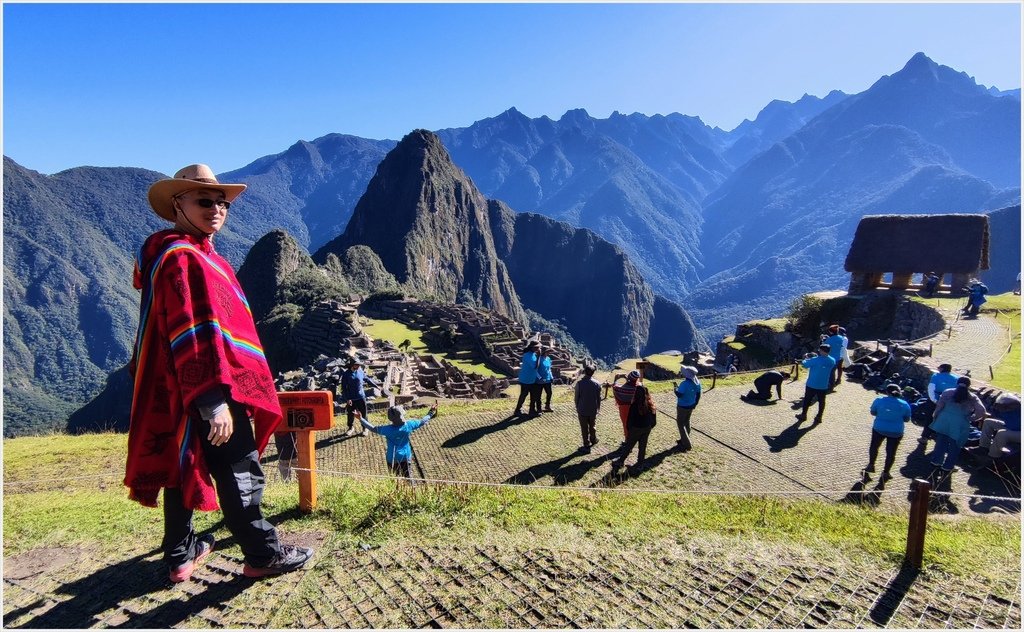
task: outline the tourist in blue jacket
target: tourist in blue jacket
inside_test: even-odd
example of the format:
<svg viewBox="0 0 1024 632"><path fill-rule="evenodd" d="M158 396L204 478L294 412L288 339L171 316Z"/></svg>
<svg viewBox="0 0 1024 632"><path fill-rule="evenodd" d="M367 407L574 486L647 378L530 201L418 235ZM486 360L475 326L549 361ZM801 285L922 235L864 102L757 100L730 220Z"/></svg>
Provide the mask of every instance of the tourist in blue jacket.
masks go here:
<svg viewBox="0 0 1024 632"><path fill-rule="evenodd" d="M806 381L805 392L802 404L802 411L795 416L800 421L806 421L808 410L812 402L817 401L817 413L814 419L815 424L822 422L826 398L830 385L832 371L835 365L835 361L830 355L831 345L823 343L819 346L817 355L803 360L800 365L808 369L808 376Z"/></svg>
<svg viewBox="0 0 1024 632"><path fill-rule="evenodd" d="M676 420L680 438L677 442L677 449L682 452L691 451L692 445L690 440L691 420L692 414L699 402L702 392L702 386L698 378L698 372L695 367L682 365L680 370L683 380L676 386L675 391L677 398Z"/></svg>
<svg viewBox="0 0 1024 632"><path fill-rule="evenodd" d="M544 346L541 350L537 365L537 379L536 383L543 392L545 397L544 412L554 412L551 406L553 377L552 372L552 359L550 355L550 349Z"/></svg>
<svg viewBox="0 0 1024 632"><path fill-rule="evenodd" d="M521 408L527 396L530 396L530 413L533 414L540 409L539 392L535 390L537 378L538 353L540 349L540 343L536 340L531 340L523 351L518 379L520 390L518 400L512 416L522 416Z"/></svg>
<svg viewBox="0 0 1024 632"><path fill-rule="evenodd" d="M870 408L870 412L875 418L873 423L868 455L868 463L862 473L865 482L869 481L875 470L875 463L881 443L885 441L886 445L883 469L879 482L879 487L884 487L884 483L892 478L891 469L895 461L897 450L904 433L905 425L911 418L911 410L909 404L900 397L902 392L899 386L893 384L886 388L887 395L876 398Z"/></svg>
<svg viewBox="0 0 1024 632"><path fill-rule="evenodd" d="M848 338L844 335L845 329L840 328L839 325L833 324L828 328L829 336L823 341L830 346L829 356L835 361L834 367L830 376L830 390L834 389L842 380L843 361L848 343Z"/></svg>
<svg viewBox="0 0 1024 632"><path fill-rule="evenodd" d="M955 388L958 380L960 376L952 372L952 365L945 363L938 366L938 371L932 375L928 386L928 397L933 403L937 403L939 396L946 390Z"/></svg>
<svg viewBox="0 0 1024 632"><path fill-rule="evenodd" d="M387 440L386 449L386 460L389 470L394 474L408 479L412 479L410 463L412 459L412 451L410 437L412 432L423 426L437 415L437 407L436 402L423 418L409 421L405 421L405 412L402 406L393 406L389 408L387 414L390 424L377 426L371 424L360 416L357 411L356 416L365 430L384 436Z"/></svg>
<svg viewBox="0 0 1024 632"><path fill-rule="evenodd" d="M933 417L933 421L929 426L935 433L935 448L930 458L930 462L934 469L929 478L937 483L948 476L956 465L961 451L966 443L974 421L980 422L986 417L986 409L979 397L970 391L970 378L960 377L955 389L947 390L940 395Z"/></svg>

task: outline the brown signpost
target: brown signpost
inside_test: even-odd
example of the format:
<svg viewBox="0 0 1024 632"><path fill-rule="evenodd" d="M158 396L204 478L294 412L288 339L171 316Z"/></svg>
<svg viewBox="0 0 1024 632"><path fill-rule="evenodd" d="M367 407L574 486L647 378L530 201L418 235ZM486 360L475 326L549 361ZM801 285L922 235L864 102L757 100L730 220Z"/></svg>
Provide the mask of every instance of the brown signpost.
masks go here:
<svg viewBox="0 0 1024 632"><path fill-rule="evenodd" d="M295 432L299 466L297 475L299 486L300 510L307 513L314 511L317 502L315 456L315 431L332 429L334 420L333 397L331 391L293 391L277 393L282 410L282 420L278 430Z"/></svg>

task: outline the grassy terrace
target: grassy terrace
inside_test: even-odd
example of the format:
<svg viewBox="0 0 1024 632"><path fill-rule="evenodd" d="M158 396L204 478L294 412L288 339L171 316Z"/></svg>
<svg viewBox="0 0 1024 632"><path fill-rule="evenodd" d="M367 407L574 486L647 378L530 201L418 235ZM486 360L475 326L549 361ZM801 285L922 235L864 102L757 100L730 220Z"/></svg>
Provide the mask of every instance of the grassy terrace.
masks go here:
<svg viewBox="0 0 1024 632"><path fill-rule="evenodd" d="M410 350L422 355L431 355L442 358L464 371L471 372L486 376L504 377L483 364L470 361L468 353L439 353L428 348L422 337L422 332L411 328L394 320L380 320L361 317L361 321L366 321L362 326L366 333L374 338L389 341L396 346L407 340L411 341Z"/></svg>
<svg viewBox="0 0 1024 632"><path fill-rule="evenodd" d="M282 527L288 533L316 532L328 535L323 546L335 548L364 544L452 544L474 542L529 547L541 543L566 550L587 549L600 537L600 546L629 549L668 541L738 549L752 555L810 557L841 561L860 568L899 562L906 535L905 515L818 501L735 496L667 495L641 492L625 493L515 488L440 487L424 486L412 489L386 481L365 481L320 477L320 507L312 515L290 518ZM48 546L94 546L113 551L136 545L155 546L161 535L162 512L145 509L128 500L117 476L125 453L125 438L114 434L76 437L56 436L4 440L4 483L65 476L83 476L104 468L111 478L67 484L70 488L4 495L4 556ZM989 568L1017 568L1020 560L1020 523L961 518L929 521L926 565L974 582L990 578ZM288 512L297 502L293 485L269 485L264 501L267 515ZM197 530L215 527L220 514L196 512ZM218 538L229 535L220 527Z"/></svg>

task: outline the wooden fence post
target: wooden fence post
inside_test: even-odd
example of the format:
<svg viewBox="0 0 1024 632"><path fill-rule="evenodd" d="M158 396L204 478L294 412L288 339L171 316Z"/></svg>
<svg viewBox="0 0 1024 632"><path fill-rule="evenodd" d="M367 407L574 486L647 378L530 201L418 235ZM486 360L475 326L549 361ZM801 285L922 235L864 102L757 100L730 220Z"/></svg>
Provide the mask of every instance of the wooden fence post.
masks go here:
<svg viewBox="0 0 1024 632"><path fill-rule="evenodd" d="M312 431L296 431L299 470L297 475L299 490L299 500L300 510L304 513L310 513L317 507L315 448L315 437Z"/></svg>
<svg viewBox="0 0 1024 632"><path fill-rule="evenodd" d="M926 479L914 479L911 486L911 503L905 554L905 559L913 568L921 569L923 560L923 553L931 485Z"/></svg>

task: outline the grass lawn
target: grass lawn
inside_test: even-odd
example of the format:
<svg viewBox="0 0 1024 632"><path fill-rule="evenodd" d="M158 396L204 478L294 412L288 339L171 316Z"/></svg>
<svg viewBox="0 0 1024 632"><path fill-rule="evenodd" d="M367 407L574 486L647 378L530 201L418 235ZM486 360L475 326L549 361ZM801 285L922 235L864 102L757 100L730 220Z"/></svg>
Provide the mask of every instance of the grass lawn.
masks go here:
<svg viewBox="0 0 1024 632"><path fill-rule="evenodd" d="M906 515L817 500L791 500L761 497L605 492L459 486L409 488L389 480L368 481L320 477L318 510L309 515L289 518L281 527L290 534L314 531L329 534L325 547L334 548L366 543L373 545L494 543L531 548L541 543L566 550L585 550L600 538L601 546L627 550L668 541L738 549L767 559L779 554L828 560L862 568L899 563L906 537ZM122 550L126 541L155 547L162 533L162 513L130 502L118 481L105 488L6 494L3 508L5 557L38 547L88 545L112 551ZM929 520L924 564L971 582L997 580L1002 569L1018 567L1020 560L1020 524L1015 521L994 521L970 517L934 518ZM298 503L295 486L277 483L269 485L264 496L264 513L274 516L291 510ZM5 476L25 478L33 466L21 457L8 462L9 455L26 454L16 439L5 441ZM94 457L76 446L81 437L58 439L68 468L87 465ZM220 513L196 512L196 529L215 528ZM228 535L222 526L216 534L220 539ZM96 448L96 457L108 451Z"/></svg>
<svg viewBox="0 0 1024 632"><path fill-rule="evenodd" d="M464 371L471 372L486 376L505 377L481 363L473 363L456 353L449 353L443 354L430 350L422 338L422 333L394 320L382 320L359 317L367 334L376 339L386 340L397 346L407 339L411 342L410 350L421 355L429 355L442 358Z"/></svg>

